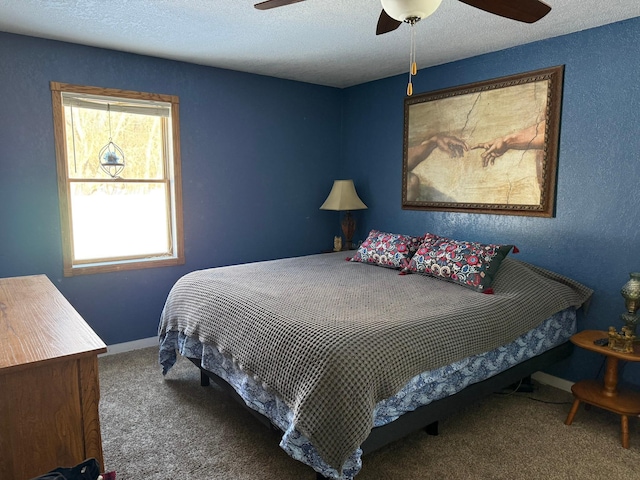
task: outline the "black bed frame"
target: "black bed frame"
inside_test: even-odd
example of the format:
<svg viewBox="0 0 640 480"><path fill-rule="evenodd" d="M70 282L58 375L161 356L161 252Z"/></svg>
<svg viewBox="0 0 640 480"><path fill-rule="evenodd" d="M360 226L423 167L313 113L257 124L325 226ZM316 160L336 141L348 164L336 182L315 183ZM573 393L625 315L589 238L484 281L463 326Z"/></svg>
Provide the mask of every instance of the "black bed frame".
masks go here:
<svg viewBox="0 0 640 480"><path fill-rule="evenodd" d="M516 365L498 374L483 381L470 385L456 394L433 402L404 414L394 421L383 426L373 428L370 434L361 446L364 455L379 449L418 430L425 429L429 434L438 435L438 421L443 420L456 412L493 393L515 384L534 373L570 356L573 350L573 343L565 342L557 347ZM272 429L278 430L267 417L246 406L245 402L227 382L215 374L202 368L199 359L189 358L201 371L201 386L208 386L210 379L231 395L255 417L262 423ZM318 473L317 480L326 479Z"/></svg>

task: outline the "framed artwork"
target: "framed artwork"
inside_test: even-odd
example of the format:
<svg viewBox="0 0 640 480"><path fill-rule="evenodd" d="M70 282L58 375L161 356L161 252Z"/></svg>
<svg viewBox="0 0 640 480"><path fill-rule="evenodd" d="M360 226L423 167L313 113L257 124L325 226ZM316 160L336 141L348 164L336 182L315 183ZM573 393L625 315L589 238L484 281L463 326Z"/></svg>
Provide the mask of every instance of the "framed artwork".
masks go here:
<svg viewBox="0 0 640 480"><path fill-rule="evenodd" d="M402 209L449 211L551 217L554 215L561 99L564 65L446 89L405 98L404 114Z"/></svg>

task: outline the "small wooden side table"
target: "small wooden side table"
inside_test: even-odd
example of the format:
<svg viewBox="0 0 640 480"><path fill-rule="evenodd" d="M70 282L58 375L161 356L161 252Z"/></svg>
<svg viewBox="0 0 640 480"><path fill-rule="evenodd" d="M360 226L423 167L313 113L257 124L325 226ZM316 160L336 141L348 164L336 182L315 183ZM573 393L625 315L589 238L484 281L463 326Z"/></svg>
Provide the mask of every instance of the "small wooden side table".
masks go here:
<svg viewBox="0 0 640 480"><path fill-rule="evenodd" d="M606 369L603 383L595 380L583 380L575 383L571 389L575 399L565 423L567 425L571 425L581 402L596 406L621 415L622 446L629 449L629 435L628 416L640 416L640 393L618 387L618 366L619 360L634 362L640 362L640 345L635 344L633 353L627 353L617 352L605 346L595 345L594 341L608 336L607 331L587 330L574 334L570 340L577 346L606 356Z"/></svg>

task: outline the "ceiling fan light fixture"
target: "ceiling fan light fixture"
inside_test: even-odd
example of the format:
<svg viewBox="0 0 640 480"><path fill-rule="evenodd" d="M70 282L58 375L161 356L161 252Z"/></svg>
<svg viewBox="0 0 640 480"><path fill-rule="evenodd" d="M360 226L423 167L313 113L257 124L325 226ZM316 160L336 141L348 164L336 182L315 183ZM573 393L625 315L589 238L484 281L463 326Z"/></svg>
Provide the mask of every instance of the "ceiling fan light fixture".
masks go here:
<svg viewBox="0 0 640 480"><path fill-rule="evenodd" d="M433 14L440 5L442 0L381 0L382 7L389 16L396 20L403 22L407 21L409 19L423 19Z"/></svg>

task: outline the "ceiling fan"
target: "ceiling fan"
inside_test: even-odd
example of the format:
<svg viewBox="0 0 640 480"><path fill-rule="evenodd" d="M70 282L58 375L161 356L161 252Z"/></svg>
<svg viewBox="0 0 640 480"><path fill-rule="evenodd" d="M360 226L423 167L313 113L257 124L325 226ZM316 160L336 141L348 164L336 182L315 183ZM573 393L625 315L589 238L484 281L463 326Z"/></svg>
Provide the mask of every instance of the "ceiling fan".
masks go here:
<svg viewBox="0 0 640 480"><path fill-rule="evenodd" d="M418 21L431 15L441 4L442 0L381 0L382 10L376 28L376 35L384 34L397 29L403 22L409 24L413 27ZM461 2L492 14L518 21L528 23L533 23L541 19L551 10L550 6L539 0L459 0ZM305 0L266 0L254 5L256 9L263 10L284 6L300 2ZM412 28L411 37L411 60L407 96L412 94L411 76L416 74L417 70L415 59L415 30Z"/></svg>
<svg viewBox="0 0 640 480"><path fill-rule="evenodd" d="M396 29L404 22L410 23L411 18L415 22L432 14L440 6L441 0L381 0L383 9L379 18L376 31L378 35L390 32ZM542 19L552 8L540 0L520 0L516 2L512 0L458 0L464 3L490 13L525 23L533 23ZM265 10L300 2L305 0L266 0L254 5L256 9Z"/></svg>

